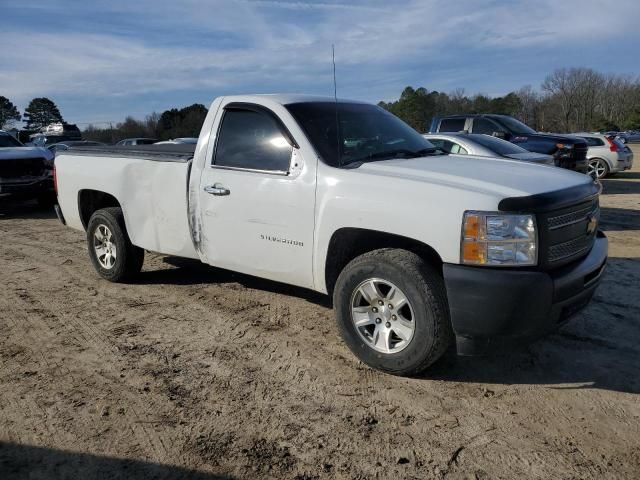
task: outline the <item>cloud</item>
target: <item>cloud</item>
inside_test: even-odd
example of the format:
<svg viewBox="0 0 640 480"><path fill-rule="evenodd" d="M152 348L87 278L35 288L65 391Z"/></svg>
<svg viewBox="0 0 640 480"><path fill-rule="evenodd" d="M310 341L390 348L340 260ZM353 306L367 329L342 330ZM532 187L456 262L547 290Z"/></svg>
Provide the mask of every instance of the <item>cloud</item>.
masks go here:
<svg viewBox="0 0 640 480"><path fill-rule="evenodd" d="M572 45L586 47L611 39L638 39L635 22L640 15L639 2L619 0L614 10L595 0L579 0L527 2L418 0L361 2L250 0L240 2L183 0L161 4L152 0L96 2L49 2L30 0L5 10L0 31L0 87L2 94L22 103L35 96L89 97L109 99L158 95L178 91L291 91L328 92L331 79L331 44L336 44L339 79L350 95L376 101L383 92L398 92L418 76L445 89L460 85L474 91L475 85L458 83L496 70L496 65L483 64L482 59L495 59L500 52L510 52L506 57L513 67L525 55L531 63L545 60L531 56L532 49L562 49ZM608 15L615 15L615 28L598 28ZM548 71L563 65L548 65ZM509 65L497 65L505 71Z"/></svg>

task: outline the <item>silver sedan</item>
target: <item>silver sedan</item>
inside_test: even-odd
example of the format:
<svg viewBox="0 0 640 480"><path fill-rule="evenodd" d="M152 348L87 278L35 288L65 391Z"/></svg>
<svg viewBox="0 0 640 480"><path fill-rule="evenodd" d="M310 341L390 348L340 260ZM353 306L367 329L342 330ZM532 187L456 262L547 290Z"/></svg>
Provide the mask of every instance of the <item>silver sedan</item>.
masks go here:
<svg viewBox="0 0 640 480"><path fill-rule="evenodd" d="M441 150L447 153L456 154L466 154L491 157L499 157L548 165L554 165L554 161L552 156L528 151L521 147L505 140L491 136L482 134L471 134L457 133L443 134L436 133L423 135L428 141Z"/></svg>
<svg viewBox="0 0 640 480"><path fill-rule="evenodd" d="M578 133L574 135L586 139L588 146L587 156L588 164L588 174L595 178L599 179L618 172L631 169L633 164L633 154L630 148L625 145L618 137L614 137L602 134Z"/></svg>

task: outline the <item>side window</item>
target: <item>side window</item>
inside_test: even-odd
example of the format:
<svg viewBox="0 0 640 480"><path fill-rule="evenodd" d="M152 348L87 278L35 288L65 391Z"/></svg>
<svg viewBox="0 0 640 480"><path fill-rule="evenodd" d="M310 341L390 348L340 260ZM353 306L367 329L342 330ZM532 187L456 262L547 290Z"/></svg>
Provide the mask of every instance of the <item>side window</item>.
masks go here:
<svg viewBox="0 0 640 480"><path fill-rule="evenodd" d="M474 118L473 122L472 131L475 134L484 134L491 135L495 132L503 130L498 125L491 121L487 119L483 118Z"/></svg>
<svg viewBox="0 0 640 480"><path fill-rule="evenodd" d="M213 165L249 169L288 172L292 153L292 148L275 119L266 113L251 110L235 109L230 109L225 111L220 129L213 161Z"/></svg>
<svg viewBox="0 0 640 480"><path fill-rule="evenodd" d="M438 149L443 150L441 151L446 151L444 145L444 140L440 139L427 138L428 141L432 144Z"/></svg>
<svg viewBox="0 0 640 480"><path fill-rule="evenodd" d="M459 132L464 130L465 123L466 119L464 118L453 118L451 119L445 119L441 120L440 125L438 129L439 132Z"/></svg>
<svg viewBox="0 0 640 480"><path fill-rule="evenodd" d="M595 137L584 137L589 147L590 146L604 146L604 142L600 139Z"/></svg>
<svg viewBox="0 0 640 480"><path fill-rule="evenodd" d="M465 155L468 153L466 149L465 149L458 144L452 142L450 153L455 154L460 154Z"/></svg>

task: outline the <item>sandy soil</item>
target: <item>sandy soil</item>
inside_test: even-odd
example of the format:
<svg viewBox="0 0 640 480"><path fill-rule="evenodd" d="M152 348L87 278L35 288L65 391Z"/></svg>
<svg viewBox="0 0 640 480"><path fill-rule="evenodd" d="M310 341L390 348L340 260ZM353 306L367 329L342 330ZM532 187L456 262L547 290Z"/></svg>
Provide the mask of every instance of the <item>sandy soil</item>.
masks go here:
<svg viewBox="0 0 640 480"><path fill-rule="evenodd" d="M326 298L309 292L219 270L176 258L148 255L139 282L128 285L111 284L98 278L89 264L83 234L63 227L52 215L31 204L5 203L0 204L0 479L99 478L279 478L298 479L433 478L640 478L640 158L640 145L636 145L636 169L604 181L602 225L610 239L610 264L593 303L561 331L523 350L489 358L465 359L449 355L421 379L403 379L381 374L359 363L340 342Z"/></svg>

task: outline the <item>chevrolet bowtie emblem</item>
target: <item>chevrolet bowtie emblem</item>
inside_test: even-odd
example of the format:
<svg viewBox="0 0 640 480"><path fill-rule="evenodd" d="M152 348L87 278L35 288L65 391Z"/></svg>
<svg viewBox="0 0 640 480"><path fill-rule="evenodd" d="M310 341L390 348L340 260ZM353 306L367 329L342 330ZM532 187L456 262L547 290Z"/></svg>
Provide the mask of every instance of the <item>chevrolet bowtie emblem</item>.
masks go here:
<svg viewBox="0 0 640 480"><path fill-rule="evenodd" d="M596 231L598 220L597 222L597 218L595 215L591 215L588 217L587 230L587 234L592 234Z"/></svg>

